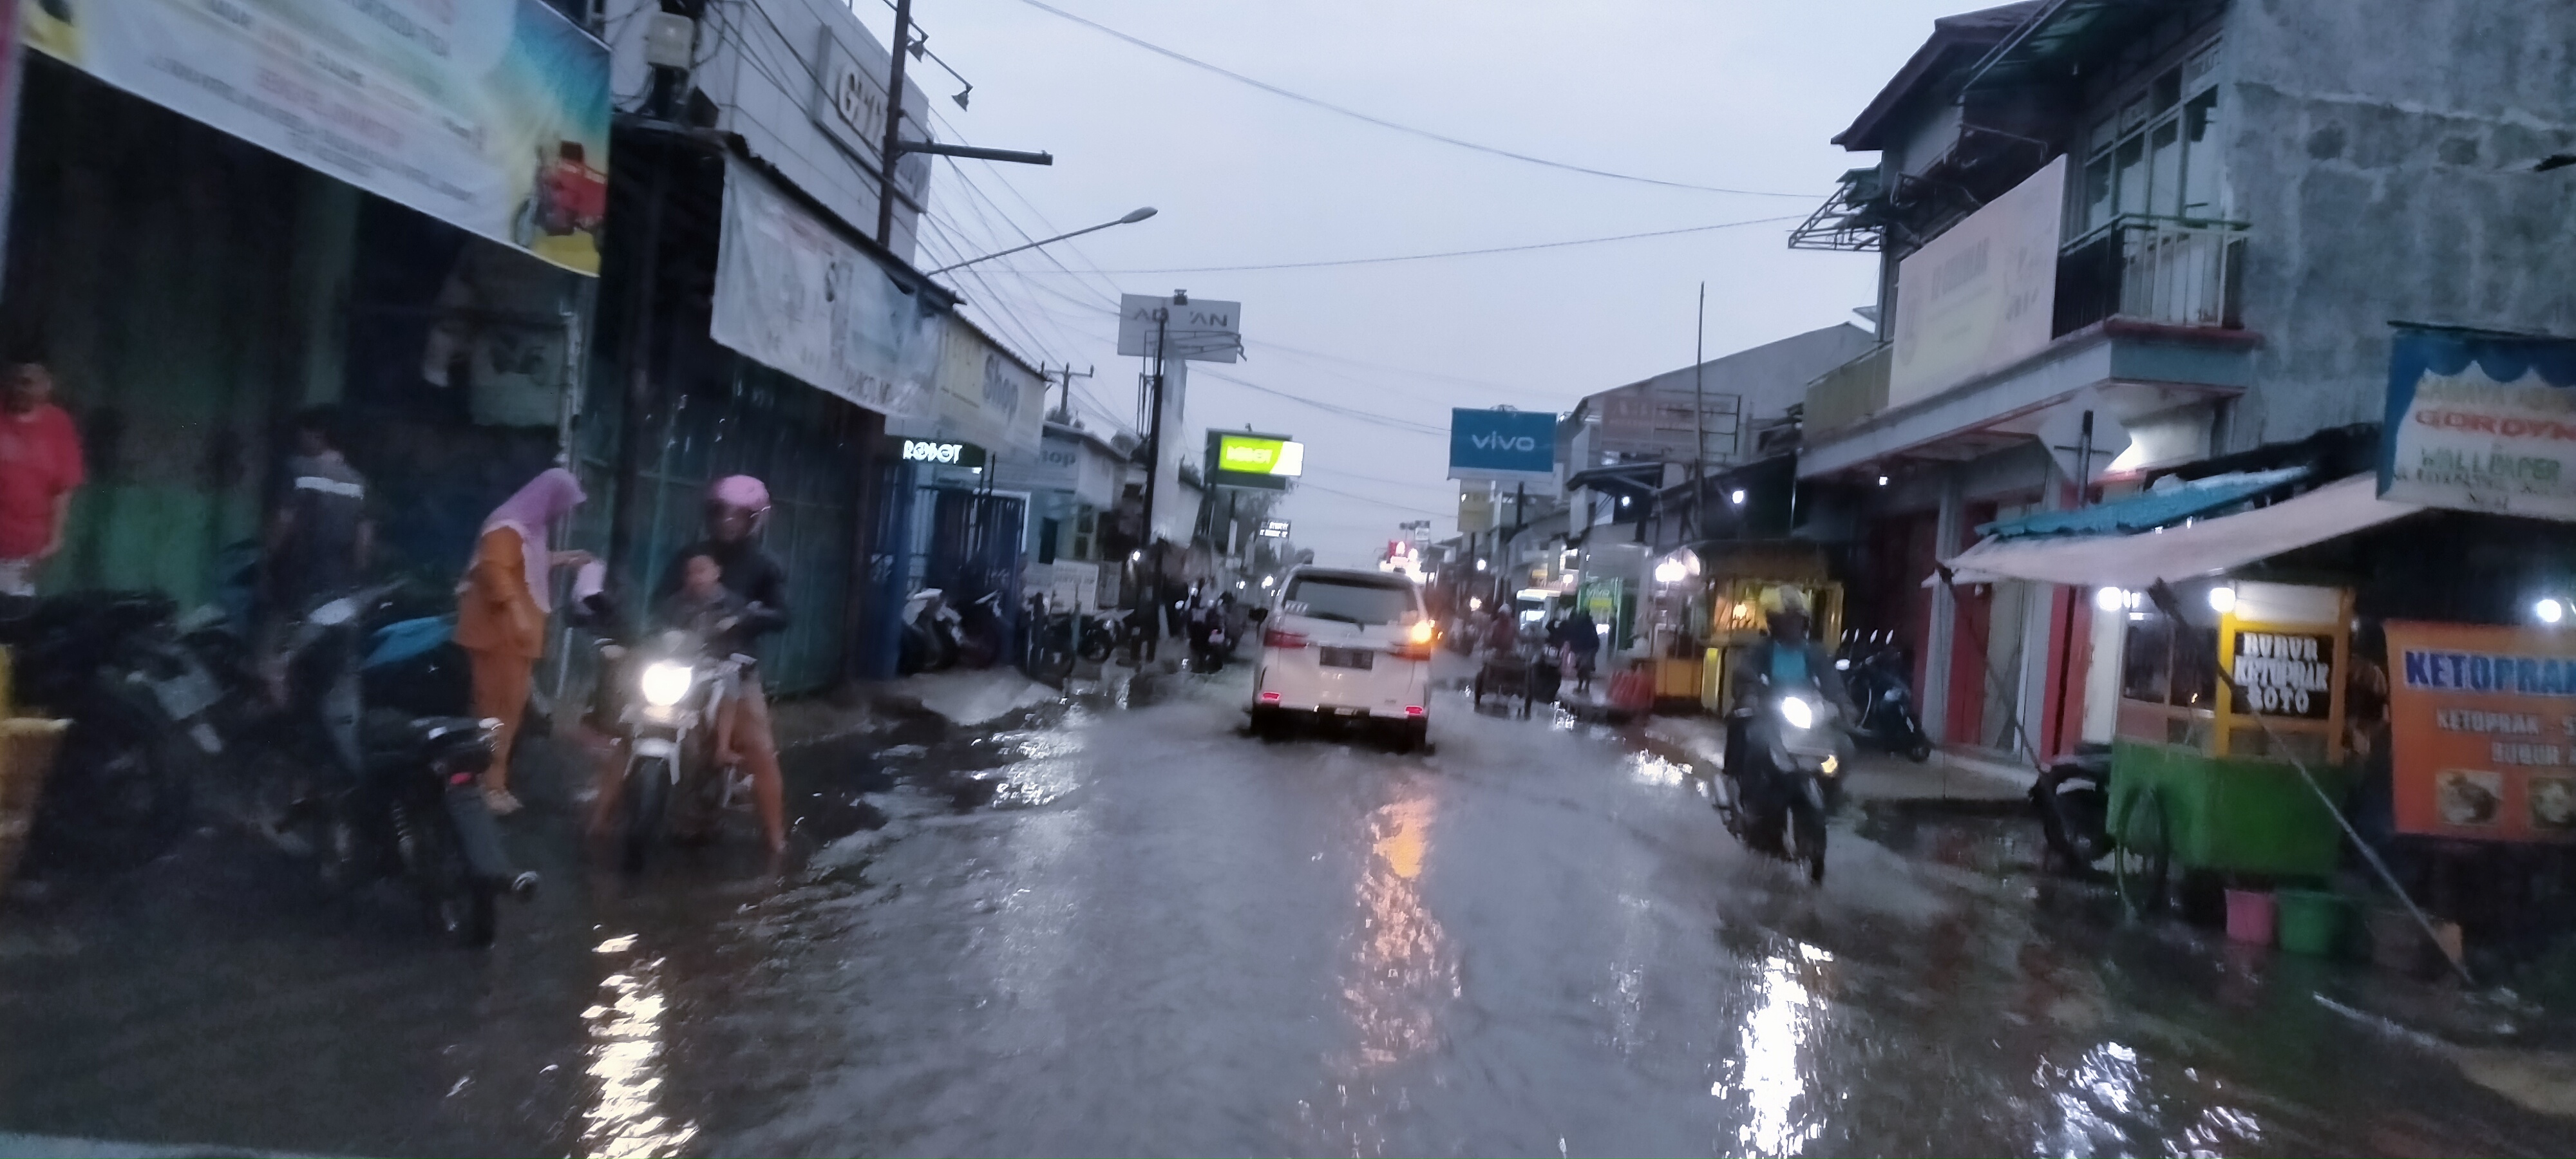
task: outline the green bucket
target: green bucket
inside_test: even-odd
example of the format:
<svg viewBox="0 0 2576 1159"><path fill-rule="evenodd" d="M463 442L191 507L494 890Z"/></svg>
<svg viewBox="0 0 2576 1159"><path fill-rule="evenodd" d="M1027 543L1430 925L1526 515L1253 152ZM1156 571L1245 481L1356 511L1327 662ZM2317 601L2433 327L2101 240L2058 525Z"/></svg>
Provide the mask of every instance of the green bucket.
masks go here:
<svg viewBox="0 0 2576 1159"><path fill-rule="evenodd" d="M2276 892L2278 945L2289 952L2322 957L2339 956L2344 944L2344 933L2351 906L2349 899L2333 892L2283 889Z"/></svg>

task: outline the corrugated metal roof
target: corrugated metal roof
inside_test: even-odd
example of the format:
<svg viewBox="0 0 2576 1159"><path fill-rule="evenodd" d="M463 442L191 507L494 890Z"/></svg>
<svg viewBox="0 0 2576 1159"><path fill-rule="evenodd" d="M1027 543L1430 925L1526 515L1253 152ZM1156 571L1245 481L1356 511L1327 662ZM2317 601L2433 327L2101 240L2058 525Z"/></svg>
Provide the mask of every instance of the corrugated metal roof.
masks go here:
<svg viewBox="0 0 2576 1159"><path fill-rule="evenodd" d="M2304 479L2312 472L2306 465L2273 470L2220 475L2107 502L2075 511L2044 513L1983 525L1978 533L1996 541L2055 537L2132 534L2153 530L2218 511Z"/></svg>

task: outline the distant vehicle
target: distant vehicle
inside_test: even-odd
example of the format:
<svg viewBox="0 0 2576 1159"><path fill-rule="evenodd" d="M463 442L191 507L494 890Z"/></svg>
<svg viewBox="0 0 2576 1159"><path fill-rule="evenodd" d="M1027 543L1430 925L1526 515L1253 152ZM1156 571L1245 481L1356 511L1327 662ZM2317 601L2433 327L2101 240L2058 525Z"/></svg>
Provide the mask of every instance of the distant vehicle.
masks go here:
<svg viewBox="0 0 2576 1159"><path fill-rule="evenodd" d="M1289 576L1274 607L1252 611L1254 622L1262 626L1262 647L1248 710L1255 735L1278 736L1295 720L1340 721L1392 729L1399 751L1418 749L1426 742L1432 649L1436 633L1417 584L1401 574L1299 566Z"/></svg>

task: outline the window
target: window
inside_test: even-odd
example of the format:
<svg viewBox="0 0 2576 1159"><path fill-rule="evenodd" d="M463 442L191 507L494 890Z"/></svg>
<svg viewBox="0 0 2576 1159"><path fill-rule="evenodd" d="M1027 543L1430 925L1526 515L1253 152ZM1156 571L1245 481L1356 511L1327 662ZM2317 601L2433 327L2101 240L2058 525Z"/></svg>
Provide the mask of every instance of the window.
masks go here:
<svg viewBox="0 0 2576 1159"><path fill-rule="evenodd" d="M1041 519L1040 533L1038 537L1038 562L1042 564L1052 564L1056 559L1058 554L1059 538L1062 528L1061 522L1054 518Z"/></svg>
<svg viewBox="0 0 2576 1159"><path fill-rule="evenodd" d="M2229 208L2221 147L2222 122L2216 85L2219 47L2212 43L2183 64L2156 76L2090 129L2075 161L2080 166L2079 211L2069 215L2072 229L2080 239L2110 226L2119 215L2223 221Z"/></svg>
<svg viewBox="0 0 2576 1159"><path fill-rule="evenodd" d="M1283 610L1293 615L1365 625L1393 624L1415 609L1413 588L1409 582L1400 580L1379 581L1354 577L1300 577L1293 580L1283 596Z"/></svg>

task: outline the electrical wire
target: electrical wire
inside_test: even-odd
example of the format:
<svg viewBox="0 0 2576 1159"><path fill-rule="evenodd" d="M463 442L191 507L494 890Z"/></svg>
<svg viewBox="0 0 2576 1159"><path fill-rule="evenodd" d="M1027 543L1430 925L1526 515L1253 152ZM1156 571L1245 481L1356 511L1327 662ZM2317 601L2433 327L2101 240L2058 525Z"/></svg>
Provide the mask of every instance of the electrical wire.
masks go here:
<svg viewBox="0 0 2576 1159"><path fill-rule="evenodd" d="M1300 479L1296 486L1299 491L1310 490L1346 499L1369 503L1393 509L1443 517L1453 517L1457 512L1448 510L1437 510L1381 499L1371 496L1342 491Z"/></svg>
<svg viewBox="0 0 2576 1159"><path fill-rule="evenodd" d="M1561 162L1490 146L1407 125L1298 93L1149 42L1038 0L1020 0L1030 6L1162 56L1284 98L1384 128L1469 150L1559 170L1654 186L1723 194L1814 200L1819 194L1760 191L1717 187L1631 175Z"/></svg>
<svg viewBox="0 0 2576 1159"><path fill-rule="evenodd" d="M1805 215L1779 216L1620 235L1454 251L1303 262L1200 267L1104 269L1078 271L1087 274L1122 275L1264 271L1370 265L1512 253L1682 235L1755 225L1804 220ZM1003 272L1044 275L1050 271L1006 267Z"/></svg>
<svg viewBox="0 0 2576 1159"><path fill-rule="evenodd" d="M1450 433L1444 428L1328 402L1261 385L1223 372L1202 368L1192 371L1192 375L1201 375L1240 387L1290 400L1343 417L1361 420L1409 433L1446 437Z"/></svg>

